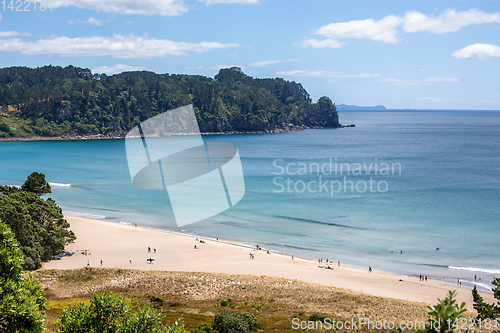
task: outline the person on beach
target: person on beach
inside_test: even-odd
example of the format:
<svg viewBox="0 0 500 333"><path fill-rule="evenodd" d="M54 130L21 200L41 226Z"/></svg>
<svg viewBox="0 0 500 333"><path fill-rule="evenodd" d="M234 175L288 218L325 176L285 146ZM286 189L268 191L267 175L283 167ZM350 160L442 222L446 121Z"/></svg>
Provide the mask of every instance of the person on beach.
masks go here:
<svg viewBox="0 0 500 333"><path fill-rule="evenodd" d="M132 262L132 260L130 258L129 261L130 265Z"/></svg>
<svg viewBox="0 0 500 333"><path fill-rule="evenodd" d="M152 252L151 251L150 247L148 247L148 253Z"/></svg>
<svg viewBox="0 0 500 333"><path fill-rule="evenodd" d="M104 261L100 260L100 266L102 267L103 262Z"/></svg>
<svg viewBox="0 0 500 333"><path fill-rule="evenodd" d="M194 249L197 249L197 245L194 245Z"/></svg>
<svg viewBox="0 0 500 333"><path fill-rule="evenodd" d="M156 253L156 248L154 248L154 253Z"/></svg>
<svg viewBox="0 0 500 333"><path fill-rule="evenodd" d="M338 267L340 267L340 261L338 261Z"/></svg>
<svg viewBox="0 0 500 333"><path fill-rule="evenodd" d="M425 281L427 281L427 276L425 276Z"/></svg>
<svg viewBox="0 0 500 333"><path fill-rule="evenodd" d="M87 267L91 266L90 265L89 261L87 261Z"/></svg>
<svg viewBox="0 0 500 333"><path fill-rule="evenodd" d="M294 260L294 256L292 254L291 259Z"/></svg>
<svg viewBox="0 0 500 333"><path fill-rule="evenodd" d="M372 271L372 269L370 265L368 271L370 274Z"/></svg>

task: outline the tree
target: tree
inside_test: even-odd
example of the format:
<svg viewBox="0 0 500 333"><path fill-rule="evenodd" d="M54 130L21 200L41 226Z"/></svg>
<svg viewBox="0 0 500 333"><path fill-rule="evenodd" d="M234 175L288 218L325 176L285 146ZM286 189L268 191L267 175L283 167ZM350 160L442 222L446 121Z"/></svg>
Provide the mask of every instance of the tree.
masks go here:
<svg viewBox="0 0 500 333"><path fill-rule="evenodd" d="M313 104L308 92L298 83L280 78L257 79L244 74L240 68L235 67L220 70L214 78L193 75L157 74L145 71L120 73L112 76L92 74L90 70L71 66L65 67L45 66L40 68L13 67L0 69L0 107L14 107L18 112L12 116L0 118L0 137L27 136L55 136L67 134L124 134L142 121L165 111L189 104L195 108L201 132L266 131L288 128L290 123L297 126L319 126L338 127L338 118L332 102L324 98Z"/></svg>
<svg viewBox="0 0 500 333"><path fill-rule="evenodd" d="M173 326L167 327L162 326L162 317L160 312L148 306L143 307L133 311L131 304L125 301L125 299L111 292L105 291L100 294L94 292L89 305L79 302L63 312L56 322L60 328L55 332L62 333L185 333L184 326L181 320L175 322Z"/></svg>
<svg viewBox="0 0 500 333"><path fill-rule="evenodd" d="M25 182L21 187L21 190L34 193L39 196L41 196L48 193L51 193L51 189L50 185L45 179L45 175L41 173L36 172L32 172L34 173L30 174Z"/></svg>
<svg viewBox="0 0 500 333"><path fill-rule="evenodd" d="M448 333L453 332L458 330L460 325L459 320L467 310L464 302L460 305L457 304L455 299L456 293L455 291L449 291L448 296L443 300L438 299L439 303L434 306L428 306L427 309L428 313L431 317L425 328L413 331L417 333Z"/></svg>
<svg viewBox="0 0 500 333"><path fill-rule="evenodd" d="M498 301L498 305L485 303L482 298L479 294L476 287L476 285L472 291L474 305L473 306L476 310L478 314L477 318L482 320L487 319L493 319L500 318L500 278L496 278L492 283L495 287L493 291L494 292L494 296Z"/></svg>
<svg viewBox="0 0 500 333"><path fill-rule="evenodd" d="M43 331L45 327L45 316L41 311L45 309L45 299L42 295L42 288L30 274L23 276L22 271L23 255L19 248L19 243L15 240L14 235L8 226L0 222L0 332L25 333L31 332L36 333Z"/></svg>
<svg viewBox="0 0 500 333"><path fill-rule="evenodd" d="M31 270L39 268L42 260L46 260L62 252L67 244L75 240L76 238L73 232L68 230L69 224L64 218L61 208L57 206L51 198L45 200L32 192L27 192L21 189L5 186L0 186L0 219L11 228L15 235L16 239L20 243L20 248L24 255L23 269Z"/></svg>

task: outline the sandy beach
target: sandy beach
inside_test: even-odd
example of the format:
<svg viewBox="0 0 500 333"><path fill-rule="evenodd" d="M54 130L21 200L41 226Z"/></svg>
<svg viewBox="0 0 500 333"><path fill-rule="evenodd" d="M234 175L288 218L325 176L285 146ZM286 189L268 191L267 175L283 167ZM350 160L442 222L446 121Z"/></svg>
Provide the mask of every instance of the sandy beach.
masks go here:
<svg viewBox="0 0 500 333"><path fill-rule="evenodd" d="M468 310L473 311L472 298L470 289L453 286L430 281L423 282L416 278L376 272L377 268L373 266L373 272L343 266L331 265L334 270L321 268L317 261L307 260L274 253L268 254L265 250L258 250L226 243L219 241L203 239L204 243L190 236L153 230L145 228L69 215L65 215L77 238L76 242L67 246L67 251L76 253L76 255L44 263L43 269L69 269L89 266L94 267L101 267L147 270L221 273L279 277L346 289L376 296L390 297L397 299L435 304L438 298L443 299L449 290L456 290L458 302L466 302ZM482 293L483 298L490 303L495 303L492 293ZM151 264L147 259L155 259ZM250 253L255 257L250 260ZM87 255L81 253L86 251Z"/></svg>

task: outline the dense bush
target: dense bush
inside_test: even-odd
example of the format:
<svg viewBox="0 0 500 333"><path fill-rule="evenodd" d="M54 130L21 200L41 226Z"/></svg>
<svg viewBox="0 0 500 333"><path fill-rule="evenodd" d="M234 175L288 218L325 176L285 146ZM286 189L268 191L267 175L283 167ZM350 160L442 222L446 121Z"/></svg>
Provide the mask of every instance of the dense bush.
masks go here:
<svg viewBox="0 0 500 333"><path fill-rule="evenodd" d="M303 126L338 127L338 114L335 106L329 98L323 97L316 103L312 103L310 96L301 84L279 78L269 79L256 79L246 75L238 68L221 69L214 79L195 75L156 74L151 72L127 72L112 76L92 74L90 70L71 66L66 67L46 66L41 68L13 67L0 69L0 114L10 114L10 117L0 117L0 137L37 135L42 136L59 136L65 134L122 134L150 117L192 103L202 132L230 132L267 131L292 125Z"/></svg>
<svg viewBox="0 0 500 333"><path fill-rule="evenodd" d="M58 327L57 333L87 333L91 332L108 333L185 333L184 326L180 320L170 327L166 327L162 325L162 316L160 312L148 306L145 306L134 311L131 304L121 297L111 292L104 291L102 294L94 293L90 301L89 305L79 302L63 312L57 321Z"/></svg>
<svg viewBox="0 0 500 333"><path fill-rule="evenodd" d="M11 228L14 233L24 257L23 269L32 270L40 267L41 261L46 260L60 253L64 250L66 244L75 240L75 237L72 231L68 230L69 224L64 218L61 208L50 198L45 200L38 195L45 193L50 192L50 187L45 181L44 174L34 173L29 176L25 184L19 189L15 187L4 186L0 186L0 219Z"/></svg>
<svg viewBox="0 0 500 333"><path fill-rule="evenodd" d="M8 226L0 222L0 332L10 332L15 333L20 332L33 333L42 332L45 327L45 316L41 311L45 309L45 298L42 297L42 288L30 274L23 275L22 269L23 255L19 248L19 243L15 240L14 235Z"/></svg>
<svg viewBox="0 0 500 333"><path fill-rule="evenodd" d="M257 320L253 314L245 312L240 314L238 313L223 311L223 312L216 314L212 322L212 327L216 332L221 333L247 333L251 331L251 329L257 325Z"/></svg>

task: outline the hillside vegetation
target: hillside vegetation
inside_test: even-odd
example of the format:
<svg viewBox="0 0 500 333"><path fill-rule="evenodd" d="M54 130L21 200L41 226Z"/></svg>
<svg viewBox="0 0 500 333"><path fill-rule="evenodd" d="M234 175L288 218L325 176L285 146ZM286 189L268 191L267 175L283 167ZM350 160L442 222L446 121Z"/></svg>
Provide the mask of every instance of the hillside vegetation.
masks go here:
<svg viewBox="0 0 500 333"><path fill-rule="evenodd" d="M338 114L334 103L327 97L321 97L315 104L301 84L279 78L269 79L257 79L246 75L237 67L222 70L213 78L192 75L158 74L146 71L121 73L117 75L94 74L88 69L71 66L66 67L46 66L41 68L13 67L0 69L0 137L49 136L100 134L121 136L144 120L161 113L184 105L193 104L202 133L259 132L270 132L312 127L339 127Z"/></svg>

